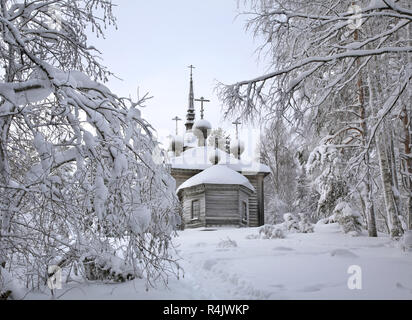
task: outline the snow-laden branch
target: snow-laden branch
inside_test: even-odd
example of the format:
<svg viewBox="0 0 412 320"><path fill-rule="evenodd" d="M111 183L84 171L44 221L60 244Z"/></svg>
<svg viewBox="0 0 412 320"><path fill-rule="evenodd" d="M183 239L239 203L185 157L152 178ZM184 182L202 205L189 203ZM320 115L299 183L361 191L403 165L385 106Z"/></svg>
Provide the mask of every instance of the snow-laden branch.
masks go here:
<svg viewBox="0 0 412 320"><path fill-rule="evenodd" d="M348 50L342 53L336 54L329 56L315 56L304 59L295 64L283 69L279 70L248 80L241 81L231 86L238 88L252 84L263 82L272 78L286 74L303 67L309 64L315 63L319 63L324 64L330 62L347 58L357 58L373 56L385 54L390 53L397 53L412 52L412 46L405 47L387 47L375 49L363 50ZM320 66L316 66L314 69L308 72L305 72L298 78L293 87L296 87L298 83L302 82L305 78L313 73Z"/></svg>

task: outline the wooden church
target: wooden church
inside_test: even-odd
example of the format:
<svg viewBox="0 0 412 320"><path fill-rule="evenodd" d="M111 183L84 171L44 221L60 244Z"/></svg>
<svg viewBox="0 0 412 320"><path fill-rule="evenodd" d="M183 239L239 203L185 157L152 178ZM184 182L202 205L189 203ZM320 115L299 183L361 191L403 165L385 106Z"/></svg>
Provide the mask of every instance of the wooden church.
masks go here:
<svg viewBox="0 0 412 320"><path fill-rule="evenodd" d="M172 175L176 181L176 191L182 206L182 215L185 228L221 226L233 226L256 227L264 224L264 179L270 172L268 166L258 162L244 160L241 156L244 150L244 144L238 137L238 130L235 140L227 143L224 151L217 147L217 141L214 147L207 145L207 139L212 129L211 123L204 118L204 102L210 102L204 98L194 99L192 66L190 66L189 106L187 112L185 125L186 129L184 135L178 135L177 126L178 117L174 118L176 122L176 135L171 137L169 149L169 158ZM200 119L196 121L194 101L201 102ZM239 123L235 121L236 127Z"/></svg>

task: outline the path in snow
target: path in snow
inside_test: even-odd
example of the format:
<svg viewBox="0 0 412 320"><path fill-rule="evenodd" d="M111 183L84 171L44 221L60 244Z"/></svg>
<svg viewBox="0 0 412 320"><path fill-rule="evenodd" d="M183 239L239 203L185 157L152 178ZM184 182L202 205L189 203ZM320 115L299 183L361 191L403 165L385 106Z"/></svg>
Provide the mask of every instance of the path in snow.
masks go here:
<svg viewBox="0 0 412 320"><path fill-rule="evenodd" d="M319 226L314 234L288 234L285 239L245 239L248 234L257 234L258 229L219 229L207 232L196 229L183 231L177 240L180 245L179 250L183 259L181 263L186 271L186 278L193 282L200 291L212 299L412 299L412 253L403 251L394 247L394 243L386 237L370 238L365 236L353 237L342 234L337 225ZM347 284L349 276L348 269L351 265L359 265L362 270L362 290L350 290ZM219 243L229 238L237 243L237 247L219 248Z"/></svg>
<svg viewBox="0 0 412 320"><path fill-rule="evenodd" d="M412 252L402 252L388 237L370 238L366 236L354 237L342 234L337 225L325 225L316 227L316 232L311 234L288 234L285 239L247 239L247 235L259 233L257 228L219 228L208 231L201 229L191 229L179 232L179 236L175 241L181 259L180 263L186 272L184 278L170 280L168 289L161 287L146 292L142 280L121 284L104 285L100 284L72 286L65 288L67 292L62 298L67 299L412 299ZM351 265L359 265L362 270L362 290L349 290L347 284L349 276L348 269ZM47 298L46 296L30 295L29 298Z"/></svg>

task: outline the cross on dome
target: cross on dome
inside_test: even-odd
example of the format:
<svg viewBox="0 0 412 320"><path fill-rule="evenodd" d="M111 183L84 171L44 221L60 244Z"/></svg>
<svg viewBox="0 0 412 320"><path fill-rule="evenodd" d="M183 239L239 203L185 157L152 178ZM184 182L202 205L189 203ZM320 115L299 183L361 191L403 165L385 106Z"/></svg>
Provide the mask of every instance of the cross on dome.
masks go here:
<svg viewBox="0 0 412 320"><path fill-rule="evenodd" d="M195 101L200 102L201 102L201 110L200 108L201 115L201 119L205 118L204 117L204 102L210 102L210 100L208 100L203 97L199 98L201 99L195 99Z"/></svg>
<svg viewBox="0 0 412 320"><path fill-rule="evenodd" d="M234 124L236 127L236 139L239 139L239 132L238 127L241 123L238 118L236 121L231 124Z"/></svg>
<svg viewBox="0 0 412 320"><path fill-rule="evenodd" d="M172 119L172 120L176 122L176 135L178 135L178 121L179 121L183 120L177 116L176 117Z"/></svg>

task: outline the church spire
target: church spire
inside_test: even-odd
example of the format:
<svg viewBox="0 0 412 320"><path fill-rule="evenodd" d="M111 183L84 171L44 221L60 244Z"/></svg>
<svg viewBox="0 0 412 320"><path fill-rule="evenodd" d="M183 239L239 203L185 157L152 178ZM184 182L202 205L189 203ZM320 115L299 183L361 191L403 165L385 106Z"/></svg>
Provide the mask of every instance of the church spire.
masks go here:
<svg viewBox="0 0 412 320"><path fill-rule="evenodd" d="M193 65L189 65L191 66L187 67L191 69L190 74L190 80L189 99L189 104L187 113L186 118L187 120L185 124L186 128L187 131L191 130L193 126L195 118L194 100L193 81L192 72L195 67Z"/></svg>

